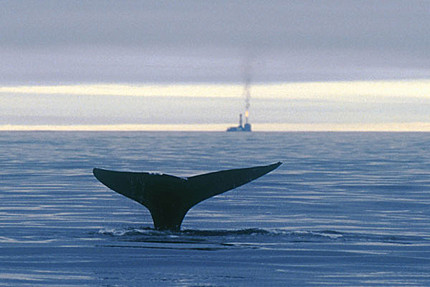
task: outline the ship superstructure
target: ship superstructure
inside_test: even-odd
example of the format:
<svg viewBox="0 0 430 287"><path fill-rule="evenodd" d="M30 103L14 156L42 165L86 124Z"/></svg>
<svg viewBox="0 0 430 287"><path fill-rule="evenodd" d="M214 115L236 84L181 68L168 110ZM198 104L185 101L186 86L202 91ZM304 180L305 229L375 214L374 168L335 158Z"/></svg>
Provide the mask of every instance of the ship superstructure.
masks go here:
<svg viewBox="0 0 430 287"><path fill-rule="evenodd" d="M229 127L226 132L251 132L251 125L249 122L249 118L250 98L251 98L250 91L250 77L247 77L246 81L245 82L244 92L243 92L245 99L245 124L243 124L242 114L239 115L239 125L235 127Z"/></svg>

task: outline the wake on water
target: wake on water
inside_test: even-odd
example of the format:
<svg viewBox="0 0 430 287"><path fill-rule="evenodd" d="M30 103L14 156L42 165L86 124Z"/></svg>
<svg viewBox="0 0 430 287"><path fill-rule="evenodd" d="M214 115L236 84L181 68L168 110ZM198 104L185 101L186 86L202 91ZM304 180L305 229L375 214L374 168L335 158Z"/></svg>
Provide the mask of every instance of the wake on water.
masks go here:
<svg viewBox="0 0 430 287"><path fill-rule="evenodd" d="M271 230L267 229L254 228L233 230L201 230L187 229L180 231L162 231L147 227L131 228L122 228L100 229L96 235L103 237L109 237L120 242L167 243L205 243L219 244L231 246L240 246L240 243L253 243L252 248L266 247L266 244L271 242L282 243L317 243L346 242L356 242L362 244L366 242L369 244L398 244L403 245L425 243L429 243L430 239L417 236L408 236L402 235L396 236L389 234L372 234L348 232L341 232L330 230L300 230L296 231L276 229ZM236 244L230 244L233 240Z"/></svg>

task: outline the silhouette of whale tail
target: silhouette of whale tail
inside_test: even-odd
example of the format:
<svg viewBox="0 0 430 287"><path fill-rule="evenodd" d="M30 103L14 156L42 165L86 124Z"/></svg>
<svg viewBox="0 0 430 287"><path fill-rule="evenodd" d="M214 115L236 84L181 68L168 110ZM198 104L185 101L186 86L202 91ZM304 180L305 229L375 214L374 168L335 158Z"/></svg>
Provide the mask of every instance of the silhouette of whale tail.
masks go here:
<svg viewBox="0 0 430 287"><path fill-rule="evenodd" d="M266 174L280 166L281 162L269 165L246 168L225 170L184 178L170 175L139 172L129 172L113 171L96 168L93 169L94 176L102 183L114 191L140 203L146 207L150 212L156 229L163 230L179 230L182 222L189 209L200 202L209 198L245 184Z"/></svg>

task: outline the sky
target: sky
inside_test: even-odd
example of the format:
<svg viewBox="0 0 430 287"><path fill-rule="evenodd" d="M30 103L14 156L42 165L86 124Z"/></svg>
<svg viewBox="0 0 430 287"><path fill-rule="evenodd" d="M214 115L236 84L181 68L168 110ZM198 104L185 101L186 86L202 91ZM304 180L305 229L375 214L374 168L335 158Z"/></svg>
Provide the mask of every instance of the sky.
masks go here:
<svg viewBox="0 0 430 287"><path fill-rule="evenodd" d="M49 129L224 130L229 126L237 124L238 114L244 111L243 85L246 77L251 78L251 98L250 119L255 130L430 130L430 31L430 1L354 1L350 0L328 1L109 1L0 1L0 130Z"/></svg>

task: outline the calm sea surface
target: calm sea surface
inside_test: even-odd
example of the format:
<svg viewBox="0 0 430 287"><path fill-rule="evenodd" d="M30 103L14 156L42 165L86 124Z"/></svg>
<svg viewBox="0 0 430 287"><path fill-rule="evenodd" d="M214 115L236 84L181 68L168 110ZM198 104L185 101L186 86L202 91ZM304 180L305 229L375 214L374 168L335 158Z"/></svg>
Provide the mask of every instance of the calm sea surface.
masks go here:
<svg viewBox="0 0 430 287"><path fill-rule="evenodd" d="M430 133L249 133L79 132L0 132L0 286L430 286ZM131 171L154 171L180 176L188 176L217 170L269 164L282 160L283 165L271 173L251 183L203 202L191 209L185 218L181 232L162 232L154 230L149 212L142 206L110 190L92 176L92 167Z"/></svg>

